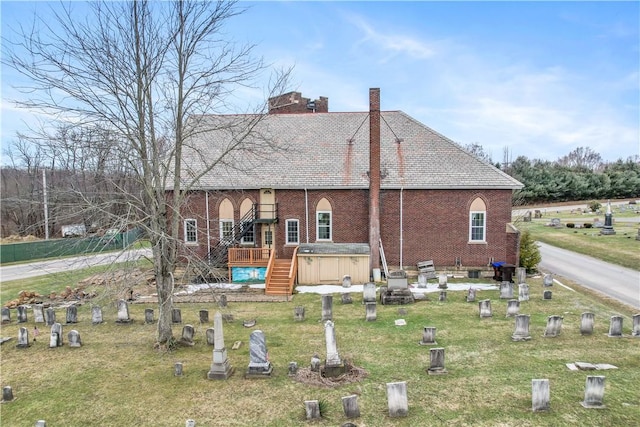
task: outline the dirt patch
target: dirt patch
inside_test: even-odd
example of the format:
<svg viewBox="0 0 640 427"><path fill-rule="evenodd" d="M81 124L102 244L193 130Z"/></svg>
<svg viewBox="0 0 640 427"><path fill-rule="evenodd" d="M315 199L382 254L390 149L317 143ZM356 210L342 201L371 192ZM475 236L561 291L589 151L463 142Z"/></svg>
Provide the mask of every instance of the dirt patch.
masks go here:
<svg viewBox="0 0 640 427"><path fill-rule="evenodd" d="M299 368L294 378L297 381L309 385L328 388L337 387L343 385L362 381L368 375L365 369L349 364L351 363L345 361L345 366L346 370L345 374L332 378L328 377L323 377L320 372L311 370L310 368Z"/></svg>

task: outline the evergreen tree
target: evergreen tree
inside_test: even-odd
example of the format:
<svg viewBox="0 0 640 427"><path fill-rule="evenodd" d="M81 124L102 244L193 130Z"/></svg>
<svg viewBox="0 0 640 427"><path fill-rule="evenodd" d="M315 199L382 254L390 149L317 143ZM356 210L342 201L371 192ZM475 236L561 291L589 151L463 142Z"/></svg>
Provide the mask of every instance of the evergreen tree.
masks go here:
<svg viewBox="0 0 640 427"><path fill-rule="evenodd" d="M537 267L541 260L541 257L539 249L528 230L524 230L521 234L520 239L520 251L519 266L525 268L528 273L537 271Z"/></svg>

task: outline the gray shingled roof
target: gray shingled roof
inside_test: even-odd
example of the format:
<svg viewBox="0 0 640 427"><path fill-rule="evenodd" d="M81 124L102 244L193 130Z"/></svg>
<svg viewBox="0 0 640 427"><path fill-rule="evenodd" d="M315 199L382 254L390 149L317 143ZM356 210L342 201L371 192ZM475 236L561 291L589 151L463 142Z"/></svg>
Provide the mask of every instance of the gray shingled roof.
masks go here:
<svg viewBox="0 0 640 427"><path fill-rule="evenodd" d="M368 188L369 112L350 113L278 114L263 116L238 115L222 116L203 116L199 125L200 132L184 150L183 176L198 177L207 164L222 158L212 170L197 179L200 189L308 188ZM489 164L477 159L455 143L400 111L382 111L381 116L381 152L382 188L429 189L463 189L478 188L515 189L523 187L521 183ZM240 149L231 149L232 141L240 139L237 128L231 125L239 121L256 121L250 136L243 140L252 142L248 145L242 145ZM279 148L278 152L269 151L268 142L275 142ZM226 150L229 156L220 156Z"/></svg>

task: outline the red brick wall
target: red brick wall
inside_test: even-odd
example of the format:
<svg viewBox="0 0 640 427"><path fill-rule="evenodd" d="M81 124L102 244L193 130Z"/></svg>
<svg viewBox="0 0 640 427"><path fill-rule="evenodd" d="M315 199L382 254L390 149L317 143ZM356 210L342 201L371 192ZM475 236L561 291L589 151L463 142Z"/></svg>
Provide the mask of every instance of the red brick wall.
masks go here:
<svg viewBox="0 0 640 427"><path fill-rule="evenodd" d="M519 234L506 232L506 225L511 219L511 190L403 190L403 206L402 261L404 266L415 266L417 262L433 259L437 268L450 267L455 265L456 258L460 258L462 267L486 267L491 259L517 264ZM369 225L368 190L311 190L307 192L309 209L308 242L316 242L315 214L317 203L325 197L332 205L332 229L333 241L337 243L369 243ZM307 227L305 211L305 190L275 190L279 221L274 225L277 257L291 257L294 248L285 244L285 233L286 219L299 219L300 243L307 243ZM381 238L383 242L387 263L392 266L400 265L400 190L382 190L380 205ZM235 222L239 220L240 203L247 197L258 203L259 190L241 192L209 193L209 215L212 246L218 242L218 205L225 196L233 202ZM188 207L183 211L183 218L194 218L198 220L198 245L188 247L201 256L207 256L205 196L203 192L190 195ZM487 212L486 243L469 244L469 206L476 197L480 197L485 201ZM262 246L260 233L256 229L256 246Z"/></svg>

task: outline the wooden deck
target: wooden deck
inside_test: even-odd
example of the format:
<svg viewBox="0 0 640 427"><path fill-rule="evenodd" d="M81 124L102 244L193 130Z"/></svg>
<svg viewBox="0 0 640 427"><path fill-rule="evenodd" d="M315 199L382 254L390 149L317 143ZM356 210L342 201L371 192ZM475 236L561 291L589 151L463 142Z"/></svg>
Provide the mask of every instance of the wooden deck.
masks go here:
<svg viewBox="0 0 640 427"><path fill-rule="evenodd" d="M266 248L229 248L228 253L228 267L241 266L246 266L267 267L272 249Z"/></svg>

